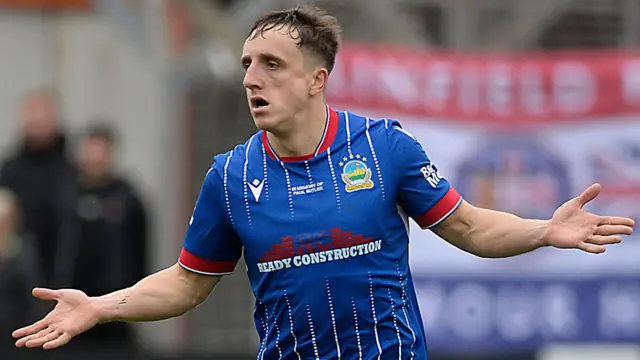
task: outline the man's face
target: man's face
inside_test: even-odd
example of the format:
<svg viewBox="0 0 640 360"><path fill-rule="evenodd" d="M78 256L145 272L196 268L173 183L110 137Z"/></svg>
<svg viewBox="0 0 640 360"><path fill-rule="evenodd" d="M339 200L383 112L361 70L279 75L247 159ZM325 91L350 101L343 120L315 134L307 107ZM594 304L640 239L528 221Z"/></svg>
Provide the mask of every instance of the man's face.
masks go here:
<svg viewBox="0 0 640 360"><path fill-rule="evenodd" d="M89 137L84 140L81 147L79 157L79 163L82 169L83 173L91 178L99 179L105 177L110 172L111 166L111 160L112 156L111 151L111 144L105 139L97 137Z"/></svg>
<svg viewBox="0 0 640 360"><path fill-rule="evenodd" d="M314 79L314 73L318 71L311 57L298 47L295 39L297 32L289 35L289 29L277 27L256 36L251 36L246 40L243 48L242 63L245 70L245 74L243 83L246 89L249 106L256 126L260 129L273 131L287 128L287 121L306 108L311 96L311 89Z"/></svg>
<svg viewBox="0 0 640 360"><path fill-rule="evenodd" d="M36 145L47 143L56 133L58 125L57 112L55 104L52 98L44 94L30 95L22 105L21 112L21 118L25 137L27 141Z"/></svg>

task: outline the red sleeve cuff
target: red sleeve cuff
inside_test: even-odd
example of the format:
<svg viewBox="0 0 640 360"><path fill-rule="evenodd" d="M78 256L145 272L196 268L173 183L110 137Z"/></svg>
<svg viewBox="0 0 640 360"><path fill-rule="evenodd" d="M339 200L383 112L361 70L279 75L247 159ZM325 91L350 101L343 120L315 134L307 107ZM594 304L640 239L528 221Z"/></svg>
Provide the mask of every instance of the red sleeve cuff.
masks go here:
<svg viewBox="0 0 640 360"><path fill-rule="evenodd" d="M197 256L189 252L183 248L179 258L179 264L186 269L198 273L210 275L224 275L233 273L238 261L239 260L231 261L212 261Z"/></svg>
<svg viewBox="0 0 640 360"><path fill-rule="evenodd" d="M448 217L459 205L462 201L462 198L452 186L441 200L425 213L420 216L415 218L415 220L421 228L426 229L433 227Z"/></svg>

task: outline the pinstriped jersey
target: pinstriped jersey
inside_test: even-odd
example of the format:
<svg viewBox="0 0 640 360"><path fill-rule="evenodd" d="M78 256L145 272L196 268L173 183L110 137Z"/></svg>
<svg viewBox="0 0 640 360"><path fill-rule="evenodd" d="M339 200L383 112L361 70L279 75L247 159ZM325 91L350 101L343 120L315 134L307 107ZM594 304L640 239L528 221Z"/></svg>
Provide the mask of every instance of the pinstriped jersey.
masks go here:
<svg viewBox="0 0 640 360"><path fill-rule="evenodd" d="M218 155L206 176L187 231L179 262L185 269L204 274L220 275L231 273L242 255L246 263L248 276L256 299L254 316L256 328L260 336L258 359L427 359L425 336L408 260L409 218L425 229L435 225L454 211L462 200L430 160L420 143L395 120L375 120L327 108L327 123L322 141L313 155L281 159L270 146L266 134L261 131L228 153Z"/></svg>

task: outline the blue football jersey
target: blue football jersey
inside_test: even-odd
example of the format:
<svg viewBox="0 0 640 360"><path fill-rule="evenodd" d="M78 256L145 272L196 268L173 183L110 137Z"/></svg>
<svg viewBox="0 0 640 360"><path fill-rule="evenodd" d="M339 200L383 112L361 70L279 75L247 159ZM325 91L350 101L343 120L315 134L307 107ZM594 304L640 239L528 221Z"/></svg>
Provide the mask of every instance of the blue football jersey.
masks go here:
<svg viewBox="0 0 640 360"><path fill-rule="evenodd" d="M421 144L394 119L374 120L350 113L328 109L328 120L323 139L315 153L307 157L279 158L270 146L266 134L261 131L230 152L218 155L206 176L190 222L179 262L185 269L204 274L219 275L232 273L240 257L244 256L248 275L256 300L254 319L261 341L258 359L427 359L425 335L408 261L409 217L426 229L438 224L458 207L462 199L432 164Z"/></svg>

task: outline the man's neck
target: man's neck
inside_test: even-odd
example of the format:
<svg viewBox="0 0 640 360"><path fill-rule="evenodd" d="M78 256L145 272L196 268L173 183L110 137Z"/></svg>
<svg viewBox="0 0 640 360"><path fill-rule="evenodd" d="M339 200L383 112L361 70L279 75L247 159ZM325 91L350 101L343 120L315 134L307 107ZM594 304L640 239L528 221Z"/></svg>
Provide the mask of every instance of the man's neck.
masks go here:
<svg viewBox="0 0 640 360"><path fill-rule="evenodd" d="M85 186L89 188L101 188L106 186L110 182L111 178L108 174L104 174L99 176L92 176L81 171L80 176L80 182Z"/></svg>
<svg viewBox="0 0 640 360"><path fill-rule="evenodd" d="M305 156L314 153L322 140L329 117L328 116L326 104L321 104L304 113L300 113L292 122L291 127L285 132L275 134L271 132L267 132L267 137L272 148L279 157L292 157Z"/></svg>

